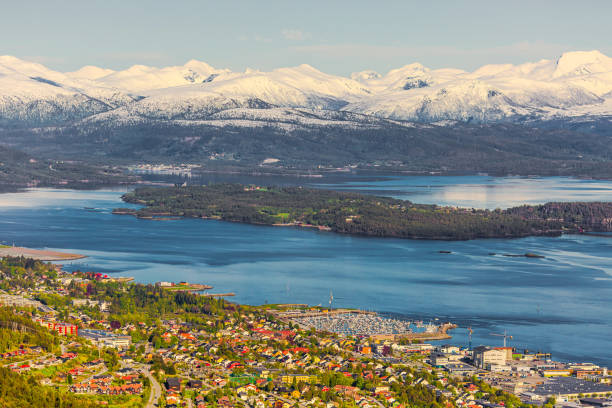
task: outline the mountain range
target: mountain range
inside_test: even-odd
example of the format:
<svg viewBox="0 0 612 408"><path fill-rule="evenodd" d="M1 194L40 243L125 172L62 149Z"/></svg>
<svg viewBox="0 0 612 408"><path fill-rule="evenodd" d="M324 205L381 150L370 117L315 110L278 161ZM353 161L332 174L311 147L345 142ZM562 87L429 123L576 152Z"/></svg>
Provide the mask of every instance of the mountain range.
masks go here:
<svg viewBox="0 0 612 408"><path fill-rule="evenodd" d="M384 75L371 71L356 72L348 78L327 74L307 65L264 72L250 69L240 72L214 68L206 63L193 60L184 65L159 68L137 65L121 71L89 66L70 72L63 73L51 70L42 65L7 56L0 57L0 123L32 125L64 124L81 120L91 123L117 124L138 123L149 120L178 121L205 121L214 126L234 125L255 126L256 122L302 124L335 122L341 118L343 122L361 122L379 119L428 123L451 121L487 123L505 121L545 120L612 115L612 59L597 51L565 53L557 59L517 65L486 65L472 72L456 69L430 69L416 63L392 70ZM341 116L330 113L341 112Z"/></svg>
<svg viewBox="0 0 612 408"><path fill-rule="evenodd" d="M138 65L119 71L89 65L73 72L57 72L42 65L9 56L0 56L0 143L44 158L126 162L179 161L257 165L266 162L285 167L297 167L361 165L397 167L408 170L479 171L520 174L554 174L612 176L612 59L598 51L567 52L556 59L518 65L486 65L472 72L456 69L430 69L416 63L382 74L372 71L357 72L347 77L326 74L308 65L278 69L268 72L248 69L242 73L213 67L193 59L184 65L159 68Z"/></svg>

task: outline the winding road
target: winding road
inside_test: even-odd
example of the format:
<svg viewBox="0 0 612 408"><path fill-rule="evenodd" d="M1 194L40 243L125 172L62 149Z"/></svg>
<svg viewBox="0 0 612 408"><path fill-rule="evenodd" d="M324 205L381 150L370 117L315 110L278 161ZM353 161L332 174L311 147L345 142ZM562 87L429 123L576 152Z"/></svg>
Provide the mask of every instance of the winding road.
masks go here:
<svg viewBox="0 0 612 408"><path fill-rule="evenodd" d="M156 379L152 376L148 366L143 367L143 372L150 382L151 386L151 393L149 397L149 400L145 406L147 408L153 408L158 406L157 404L162 394L161 386Z"/></svg>

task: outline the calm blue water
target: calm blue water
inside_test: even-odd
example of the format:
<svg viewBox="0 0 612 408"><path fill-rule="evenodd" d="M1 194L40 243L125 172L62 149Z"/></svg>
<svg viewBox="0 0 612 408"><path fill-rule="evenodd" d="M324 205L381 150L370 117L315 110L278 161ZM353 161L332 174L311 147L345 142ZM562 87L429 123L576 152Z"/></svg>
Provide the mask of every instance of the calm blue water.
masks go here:
<svg viewBox="0 0 612 408"><path fill-rule="evenodd" d="M612 201L612 181L592 180L584 180L561 177L535 178L514 177L462 176L384 176L373 174L331 174L318 178L283 176L273 176L267 177L224 174L207 174L189 179L177 177L171 178L160 178L153 175L147 177L152 181L164 181L181 182L186 181L190 184L203 184L225 182L234 182L246 184L287 185L300 185L338 190L355 191L404 199L417 203L493 209L504 208L526 204L537 204L552 201Z"/></svg>
<svg viewBox="0 0 612 408"><path fill-rule="evenodd" d="M426 320L436 317L458 323L463 327L454 331L454 344L467 345L465 326L473 326L473 344L501 345L502 339L489 334L507 331L514 337L509 344L516 347L550 351L558 359L612 363L612 238L579 236L452 242L359 238L305 230L256 226L200 220L150 221L110 214L111 209L125 204L120 202L121 191L80 192L49 190L35 190L24 193L0 195L0 241L38 248L54 248L86 254L88 258L66 266L134 277L139 281L184 280L214 285L216 291L235 291L240 303L289 302L326 304L332 289L336 306L359 307ZM414 201L481 207L504 207L506 196L533 202L553 200L612 199L612 183L558 179L495 179L483 178L396 178L388 180L350 180L345 184L323 180L314 182L346 188L375 191L385 190ZM522 254L526 251L546 255L545 259L512 258L491 254ZM496 191L481 200L473 191ZM424 191L412 191L425 183L431 187ZM84 207L97 207L98 212L87 211ZM439 250L450 250L453 254L439 254Z"/></svg>
<svg viewBox="0 0 612 408"><path fill-rule="evenodd" d="M356 190L366 193L389 196L418 203L494 209L505 208L527 204L539 204L551 201L612 201L612 181L586 180L559 177L551 178L533 178L511 177L497 178L485 176L449 176L405 177L398 176L372 182L353 181L327 182L320 183L316 186L340 190Z"/></svg>

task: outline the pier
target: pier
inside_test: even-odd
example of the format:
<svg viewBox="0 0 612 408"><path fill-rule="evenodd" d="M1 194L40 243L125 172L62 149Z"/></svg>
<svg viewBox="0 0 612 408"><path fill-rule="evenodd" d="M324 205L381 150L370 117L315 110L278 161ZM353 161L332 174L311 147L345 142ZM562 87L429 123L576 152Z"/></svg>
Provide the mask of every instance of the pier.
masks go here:
<svg viewBox="0 0 612 408"><path fill-rule="evenodd" d="M325 309L315 310L302 310L298 309L296 310L292 310L278 311L272 310L269 312L281 319L308 318L321 317L350 314L361 315L376 315L376 312L360 310L356 309L337 309L329 310Z"/></svg>
<svg viewBox="0 0 612 408"><path fill-rule="evenodd" d="M118 282L123 283L132 282L134 281L134 277L110 277L106 280L113 282Z"/></svg>
<svg viewBox="0 0 612 408"><path fill-rule="evenodd" d="M235 293L233 292L227 292L229 293L224 293L212 294L206 293L200 294L201 296L208 297L231 297L235 296Z"/></svg>
<svg viewBox="0 0 612 408"><path fill-rule="evenodd" d="M189 283L180 283L173 286L163 286L167 290L174 291L195 292L199 292L209 290L213 288L212 286L203 284Z"/></svg>
<svg viewBox="0 0 612 408"><path fill-rule="evenodd" d="M385 340L398 341L402 339L413 341L415 340L424 341L443 340L452 338L452 336L448 334L448 331L458 327L457 325L452 323L444 323L437 328L434 332L416 332L401 334L374 334L370 336L370 340Z"/></svg>

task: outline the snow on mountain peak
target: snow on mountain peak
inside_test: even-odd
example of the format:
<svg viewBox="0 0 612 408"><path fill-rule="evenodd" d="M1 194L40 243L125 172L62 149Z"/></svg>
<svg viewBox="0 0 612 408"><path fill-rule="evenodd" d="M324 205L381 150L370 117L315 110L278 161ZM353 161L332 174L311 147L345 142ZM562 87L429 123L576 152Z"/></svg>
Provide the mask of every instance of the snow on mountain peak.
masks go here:
<svg viewBox="0 0 612 408"><path fill-rule="evenodd" d="M359 82L366 83L371 80L373 80L378 79L382 77L378 72L371 70L364 70L366 71L357 72L350 74L350 78Z"/></svg>
<svg viewBox="0 0 612 408"><path fill-rule="evenodd" d="M564 53L557 59L555 72L553 73L553 77L557 78L565 76L578 76L612 71L612 58L609 57L596 50L590 51L577 51Z"/></svg>
<svg viewBox="0 0 612 408"><path fill-rule="evenodd" d="M226 70L218 70L203 62L195 60L190 60L185 65L160 68L141 65L134 65L125 70L117 71L96 80L106 86L122 89L132 92L147 94L156 89L161 89L186 85L201 83L212 80L211 76L229 72Z"/></svg>
<svg viewBox="0 0 612 408"><path fill-rule="evenodd" d="M45 74L60 74L51 70L39 63L27 61L10 55L0 56L0 72L7 73L18 73L23 75L30 76Z"/></svg>
<svg viewBox="0 0 612 408"><path fill-rule="evenodd" d="M347 112L403 120L433 121L441 119L464 120L515 120L526 117L546 117L583 114L612 115L612 59L597 51L565 53L556 60L545 60L517 65L507 64L485 65L472 72L455 69L430 69L419 63L409 64L383 75L371 70L351 74L350 78L325 73L307 64L277 69L267 72L247 68L244 72L233 72L227 69L217 69L202 61L190 60L183 65L158 68L139 64L118 72L88 65L74 72L63 73L11 56L0 56L0 119L9 111L13 117L50 117L83 118L92 112L105 113L97 119L116 117L111 113L119 110L130 117L137 115L165 118L198 118L227 109L309 109ZM36 112L45 108L48 112Z"/></svg>
<svg viewBox="0 0 612 408"><path fill-rule="evenodd" d="M308 64L304 63L305 64L301 64L297 67L296 68L301 70L303 71L318 72L322 72Z"/></svg>
<svg viewBox="0 0 612 408"><path fill-rule="evenodd" d="M260 74L261 72L260 70L248 67L247 66L244 73L247 75Z"/></svg>
<svg viewBox="0 0 612 408"><path fill-rule="evenodd" d="M66 75L76 79L80 79L95 80L111 74L115 72L114 70L104 68L96 67L98 66L87 65L75 71L66 73Z"/></svg>
<svg viewBox="0 0 612 408"><path fill-rule="evenodd" d="M5 67L9 68L15 67L20 65L22 66L27 62L20 59L16 57L8 55L0 55L0 65L2 65ZM34 63L30 63L28 64L32 64Z"/></svg>
<svg viewBox="0 0 612 408"><path fill-rule="evenodd" d="M474 71L471 76L478 78L491 76L495 76L512 70L516 68L513 64L489 64L481 67Z"/></svg>
<svg viewBox="0 0 612 408"><path fill-rule="evenodd" d="M207 77L213 74L226 73L232 72L227 69L217 69L205 62L193 59L185 63L183 67L195 72L204 77Z"/></svg>
<svg viewBox="0 0 612 408"><path fill-rule="evenodd" d="M194 59L190 60L184 64L184 67L191 68L196 68L205 69L211 71L215 69L212 66L205 62Z"/></svg>
<svg viewBox="0 0 612 408"><path fill-rule="evenodd" d="M412 63L396 69L394 69L389 71L386 76L389 77L401 75L408 75L421 74L429 71L429 69L419 63Z"/></svg>

